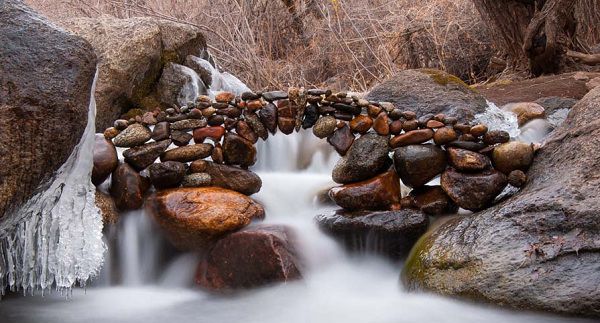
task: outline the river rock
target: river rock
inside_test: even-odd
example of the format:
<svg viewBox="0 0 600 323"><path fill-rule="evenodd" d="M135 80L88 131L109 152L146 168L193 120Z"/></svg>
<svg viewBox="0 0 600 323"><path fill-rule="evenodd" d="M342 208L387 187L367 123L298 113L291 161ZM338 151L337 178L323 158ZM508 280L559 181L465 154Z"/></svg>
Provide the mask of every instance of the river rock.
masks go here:
<svg viewBox="0 0 600 323"><path fill-rule="evenodd" d="M261 178L253 172L236 167L218 164L207 161L197 161L192 164L195 169L191 171L198 172L203 172L209 174L212 179L211 185L220 187L236 191L246 195L251 195L260 191L262 184ZM202 163L202 167L198 167L198 163Z"/></svg>
<svg viewBox="0 0 600 323"><path fill-rule="evenodd" d="M198 159L202 159L210 156L213 150L213 146L209 144L194 144L196 145L191 145L168 150L160 156L162 162L169 161L190 162Z"/></svg>
<svg viewBox="0 0 600 323"><path fill-rule="evenodd" d="M95 204L98 208L102 216L102 222L105 227L110 224L114 224L118 222L119 218L119 212L112 197L98 189L96 189L95 194Z"/></svg>
<svg viewBox="0 0 600 323"><path fill-rule="evenodd" d="M410 145L414 145L424 143L432 139L434 135L434 131L430 129L422 129L410 131L400 135L396 136L390 140L390 147L395 148Z"/></svg>
<svg viewBox="0 0 600 323"><path fill-rule="evenodd" d="M140 146L129 149L123 152L123 154L125 161L137 170L140 171L146 168L150 165L168 148L171 143L171 140L165 140L157 142L153 142Z"/></svg>
<svg viewBox="0 0 600 323"><path fill-rule="evenodd" d="M161 103L167 106L183 106L194 99L196 89L198 89L198 93L201 94L206 95L208 92L205 85L200 78L194 77L195 73L191 68L172 62L165 65L157 85L157 93Z"/></svg>
<svg viewBox="0 0 600 323"><path fill-rule="evenodd" d="M163 189L177 187L182 181L184 177L186 172L186 168L185 164L180 162L174 161L167 161L160 163L154 163L148 167L149 177L153 185L157 189Z"/></svg>
<svg viewBox="0 0 600 323"><path fill-rule="evenodd" d="M210 175L205 173L194 173L192 174L186 175L181 183L182 188L183 187L204 187L211 186L211 180L212 180Z"/></svg>
<svg viewBox="0 0 600 323"><path fill-rule="evenodd" d="M155 87L164 65L173 62L182 64L188 55L200 56L206 49L205 39L200 29L191 25L150 17L118 18L107 15L91 18L82 17L61 19L60 24L68 30L84 38L91 43L99 59L98 76L95 95L97 107L96 129L104 129L110 126L115 119L132 106L140 107L147 112L154 109L158 103Z"/></svg>
<svg viewBox="0 0 600 323"><path fill-rule="evenodd" d="M388 136L380 136L374 133L368 133L356 139L344 157L340 159L334 168L332 175L333 179L336 183L345 184L365 180L373 177L387 170L391 164L391 160L388 154Z"/></svg>
<svg viewBox="0 0 600 323"><path fill-rule="evenodd" d="M170 123L165 121L156 124L152 132L151 138L156 141L160 141L162 140L169 139L171 134L170 127Z"/></svg>
<svg viewBox="0 0 600 323"><path fill-rule="evenodd" d="M523 186L526 182L527 180L527 176L523 171L519 170L515 170L509 173L508 180L509 184L515 187L519 188Z"/></svg>
<svg viewBox="0 0 600 323"><path fill-rule="evenodd" d="M264 140L267 140L268 136L268 132L266 128L262 122L261 122L259 117L254 112L244 111L244 119L257 136Z"/></svg>
<svg viewBox="0 0 600 323"><path fill-rule="evenodd" d="M189 144L193 137L190 133L182 131L177 130L173 130L171 133L171 137L173 144L179 147L187 146Z"/></svg>
<svg viewBox="0 0 600 323"><path fill-rule="evenodd" d="M327 138L327 142L333 146L340 156L344 156L353 143L355 138L351 131L349 126L345 122L343 127L339 128L331 135Z"/></svg>
<svg viewBox="0 0 600 323"><path fill-rule="evenodd" d="M350 128L351 128L353 132L358 132L356 133L364 134L368 132L371 128L373 124L373 121L369 116L365 115L357 115L350 123Z"/></svg>
<svg viewBox="0 0 600 323"><path fill-rule="evenodd" d="M384 136L390 135L389 134L389 118L386 112L380 113L375 119L373 124L373 128L377 134Z"/></svg>
<svg viewBox="0 0 600 323"><path fill-rule="evenodd" d="M119 164L117 152L115 147L111 141L104 138L103 134L96 134L93 155L92 183L97 186L103 183Z"/></svg>
<svg viewBox="0 0 600 323"><path fill-rule="evenodd" d="M444 145L458 139L458 135L455 130L451 127L444 127L435 131L433 138L435 144L438 145Z"/></svg>
<svg viewBox="0 0 600 323"><path fill-rule="evenodd" d="M543 118L545 117L545 111L544 107L536 103L532 102L520 102L506 105L503 109L511 112L518 116L517 117L519 126L521 126L534 119Z"/></svg>
<svg viewBox="0 0 600 323"><path fill-rule="evenodd" d="M553 312L569 315L600 317L597 310L600 303L600 272L597 267L600 262L600 228L597 220L600 209L600 178L597 174L600 157L600 128L590 123L600 110L600 87L589 93L572 108L566 121L547 138L546 143L538 152L528 174L528 183L518 192L499 204L472 216L456 218L435 229L417 245L406 264L403 279L410 289L424 288L444 295L459 296L515 308Z"/></svg>
<svg viewBox="0 0 600 323"><path fill-rule="evenodd" d="M296 248L296 239L292 230L284 226L266 226L265 225L250 228L234 233L219 241L199 265L196 274L196 283L205 288L216 291L227 291L253 288L278 283L284 283L302 278L302 261L299 257L299 252Z"/></svg>
<svg viewBox="0 0 600 323"><path fill-rule="evenodd" d="M258 137L257 135L248 124L244 121L238 121L236 125L236 133L245 139L249 141L254 144L258 141Z"/></svg>
<svg viewBox="0 0 600 323"><path fill-rule="evenodd" d="M418 117L428 114L437 114L441 113L458 118L462 122L468 122L472 120L475 114L486 112L487 106L485 98L456 77L441 71L428 69L406 70L399 73L375 87L368 93L365 99L374 102L388 101L399 107L416 112Z"/></svg>
<svg viewBox="0 0 600 323"><path fill-rule="evenodd" d="M440 186L427 186L427 185L415 189L410 192L410 195L413 199L416 207L418 207L424 214L434 215L453 214L458 211L458 207L450 198Z"/></svg>
<svg viewBox="0 0 600 323"><path fill-rule="evenodd" d="M137 146L142 145L147 141L151 139L152 135L151 131L146 127L138 123L134 123L121 132L115 137L113 141L116 147L133 147Z"/></svg>
<svg viewBox="0 0 600 323"><path fill-rule="evenodd" d="M394 151L394 165L397 173L404 184L410 187L416 188L424 185L443 172L447 164L445 152L437 146L428 144L429 145L411 145L399 148Z"/></svg>
<svg viewBox="0 0 600 323"><path fill-rule="evenodd" d="M222 147L223 151L223 157L226 164L231 165L238 165L242 167L246 167L251 166L255 164L257 160L256 155L257 154L256 147L249 141L235 134L231 133L227 133L225 136Z"/></svg>
<svg viewBox="0 0 600 323"><path fill-rule="evenodd" d="M203 143L206 138L210 138L215 142L219 142L224 135L226 131L224 127L220 126L215 126L211 127L199 128L193 131L193 137L195 143Z"/></svg>
<svg viewBox="0 0 600 323"><path fill-rule="evenodd" d="M318 106L314 104L308 104L305 110L302 126L303 129L307 129L311 128L315 125L318 120L320 115L319 113Z"/></svg>
<svg viewBox="0 0 600 323"><path fill-rule="evenodd" d="M263 108L258 112L259 117L261 121L273 136L277 132L278 111L277 107L273 103L269 103Z"/></svg>
<svg viewBox="0 0 600 323"><path fill-rule="evenodd" d="M121 210L135 210L142 207L144 200L144 195L150 185L149 180L143 177L128 164L126 163L121 163L112 174L111 180L110 193L113 198L114 198L116 206Z"/></svg>
<svg viewBox="0 0 600 323"><path fill-rule="evenodd" d="M508 183L507 177L500 172L492 169L478 173L461 173L451 168L442 173L441 181L441 185L444 190L456 204L462 208L473 211L478 211L489 206L493 201L504 189Z"/></svg>
<svg viewBox="0 0 600 323"><path fill-rule="evenodd" d="M173 130L189 131L198 128L202 128L206 126L207 126L207 121L204 119L187 119L183 120L177 121L171 124L170 129Z"/></svg>
<svg viewBox="0 0 600 323"><path fill-rule="evenodd" d="M510 135L506 131L498 130L494 130L487 132L483 137L483 142L488 145L491 145L505 143L509 141L510 141Z"/></svg>
<svg viewBox="0 0 600 323"><path fill-rule="evenodd" d="M81 138L87 123L91 88L95 72L96 58L88 42L67 32L34 12L19 0L4 0L0 6L0 170L0 219L15 210L47 184L54 174L66 161ZM9 228L0 225L2 233L10 234Z"/></svg>
<svg viewBox="0 0 600 323"><path fill-rule="evenodd" d="M533 145L524 142L512 141L495 147L492 156L495 168L507 175L511 172L515 170L527 171L533 161L534 154Z"/></svg>
<svg viewBox="0 0 600 323"><path fill-rule="evenodd" d="M332 188L329 192L331 199L338 205L347 210L382 210L399 207L401 195L399 178L393 169L370 179L359 182Z"/></svg>
<svg viewBox="0 0 600 323"><path fill-rule="evenodd" d="M325 116L318 119L312 129L314 135L319 138L325 138L333 134L336 129L337 124L337 120L332 116Z"/></svg>
<svg viewBox="0 0 600 323"><path fill-rule="evenodd" d="M346 247L353 251L372 251L385 254L397 259L407 254L414 244L427 229L428 225L428 217L418 210L406 209L392 211L351 211L339 210L332 213L319 215L315 218L321 229L343 242Z"/></svg>
<svg viewBox="0 0 600 323"><path fill-rule="evenodd" d="M486 156L475 152L463 149L450 147L447 150L448 158L450 165L456 169L460 171L467 172L474 172L481 171L487 169L491 167L491 163L490 159Z"/></svg>
<svg viewBox="0 0 600 323"><path fill-rule="evenodd" d="M298 110L295 105L291 104L289 100L282 100L277 102L277 117L278 127L281 132L287 135L291 134L295 128L295 120Z"/></svg>
<svg viewBox="0 0 600 323"><path fill-rule="evenodd" d="M218 239L229 233L236 231L248 225L251 221L264 218L264 210L262 206L244 195L233 191L215 187L205 187L201 188L177 188L160 191L148 200L148 209L171 243L180 249L201 251L207 249Z"/></svg>

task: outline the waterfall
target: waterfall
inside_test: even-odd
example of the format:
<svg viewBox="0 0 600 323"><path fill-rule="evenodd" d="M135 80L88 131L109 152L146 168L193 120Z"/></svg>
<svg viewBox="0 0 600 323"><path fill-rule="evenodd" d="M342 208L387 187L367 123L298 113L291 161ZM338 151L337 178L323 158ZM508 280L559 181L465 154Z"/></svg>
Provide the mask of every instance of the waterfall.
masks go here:
<svg viewBox="0 0 600 323"><path fill-rule="evenodd" d="M8 217L18 223L7 224L11 229L0 233L0 279L2 296L7 288L13 291L22 289L26 292L33 292L38 289L45 291L54 287L60 291L67 291L78 282L83 287L89 279L97 274L102 264L105 246L102 240L102 218L95 204L95 189L90 179L93 162L93 154L96 110L94 94L98 71L96 73L90 96L87 125L80 141L67 160L56 173L47 189L38 193L13 214Z"/></svg>

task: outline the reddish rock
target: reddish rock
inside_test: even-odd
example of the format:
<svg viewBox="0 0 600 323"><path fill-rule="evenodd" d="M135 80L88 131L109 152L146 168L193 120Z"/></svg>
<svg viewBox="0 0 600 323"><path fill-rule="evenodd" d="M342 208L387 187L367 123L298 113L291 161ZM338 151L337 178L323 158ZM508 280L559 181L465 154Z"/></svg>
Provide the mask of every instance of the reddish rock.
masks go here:
<svg viewBox="0 0 600 323"><path fill-rule="evenodd" d="M143 177L130 166L126 163L121 163L112 174L111 180L110 193L114 200L117 207L121 210L134 210L142 207L144 199L144 195L150 184L148 179Z"/></svg>
<svg viewBox="0 0 600 323"><path fill-rule="evenodd" d="M223 164L224 162L224 158L222 146L218 143L217 143L214 148L212 153L211 156L212 161L218 164Z"/></svg>
<svg viewBox="0 0 600 323"><path fill-rule="evenodd" d="M143 170L150 165L168 148L171 143L171 140L164 140L157 142L151 142L141 146L131 148L123 152L123 156L125 161L139 171Z"/></svg>
<svg viewBox="0 0 600 323"><path fill-rule="evenodd" d="M469 128L471 129L467 132L463 132L467 134L469 133L474 136L476 137L480 137L485 135L488 131L488 127L484 125L480 124L479 124Z"/></svg>
<svg viewBox="0 0 600 323"><path fill-rule="evenodd" d="M223 158L225 163L229 165L239 165L242 167L246 167L254 165L256 162L256 156L257 152L255 146L249 141L235 134L231 133L227 133L225 136L222 147L223 151Z"/></svg>
<svg viewBox="0 0 600 323"><path fill-rule="evenodd" d="M398 207L401 199L400 184L399 179L395 171L392 169L371 179L355 183L332 188L329 194L334 202L345 209L352 210L383 210Z"/></svg>
<svg viewBox="0 0 600 323"><path fill-rule="evenodd" d="M544 107L536 103L532 102L520 102L522 103L508 104L504 109L512 112L517 115L518 122L519 126L521 126L530 121L534 119L545 118L545 111Z"/></svg>
<svg viewBox="0 0 600 323"><path fill-rule="evenodd" d="M161 161L169 161L190 162L198 159L202 159L207 157L212 154L213 146L209 144L194 144L196 145L191 145L177 148L169 150L163 153L160 157Z"/></svg>
<svg viewBox="0 0 600 323"><path fill-rule="evenodd" d="M246 107L249 111L253 112L261 109L262 107L263 109L263 102L259 99L254 99L256 100L251 100L246 102Z"/></svg>
<svg viewBox="0 0 600 323"><path fill-rule="evenodd" d="M335 149L341 156L345 155L353 143L355 138L351 131L349 126L344 123L342 127L337 129L332 135L327 138L328 143L332 145Z"/></svg>
<svg viewBox="0 0 600 323"><path fill-rule="evenodd" d="M253 143L255 143L259 140L257 135L249 125L244 121L238 121L236 125L236 133L247 140Z"/></svg>
<svg viewBox="0 0 600 323"><path fill-rule="evenodd" d="M403 129L406 133L407 132L419 129L418 128L418 121L415 119L410 119L412 120L408 120L403 123Z"/></svg>
<svg viewBox="0 0 600 323"><path fill-rule="evenodd" d="M259 226L234 233L219 241L209 253L205 259L200 262L196 275L196 281L198 285L211 290L222 291L246 289L286 282L302 278L301 269L301 263L298 250L296 250L294 233L288 227L280 226Z"/></svg>
<svg viewBox="0 0 600 323"><path fill-rule="evenodd" d="M368 115L372 118L377 118L379 115L383 110L381 107L374 105L369 105L367 109Z"/></svg>
<svg viewBox="0 0 600 323"><path fill-rule="evenodd" d="M414 202L415 206L425 213L431 215L453 214L458 211L458 207L450 198L440 186L424 186L413 190L409 193Z"/></svg>
<svg viewBox="0 0 600 323"><path fill-rule="evenodd" d="M446 125L442 122L437 120L429 120L426 125L427 128L431 128L432 129L444 127Z"/></svg>
<svg viewBox="0 0 600 323"><path fill-rule="evenodd" d="M373 124L373 120L368 116L364 115L357 115L350 123L350 127L353 132L358 132L356 133L364 134L370 130Z"/></svg>
<svg viewBox="0 0 600 323"><path fill-rule="evenodd" d="M164 122L160 122L156 124L152 132L152 139L156 141L160 141L162 140L169 139L170 137L170 123L165 121Z"/></svg>
<svg viewBox="0 0 600 323"><path fill-rule="evenodd" d="M444 190L456 204L462 208L473 211L478 211L490 206L494 199L501 193L508 183L507 177L499 171L493 169L478 173L461 173L451 168L442 173L441 181L441 185Z"/></svg>
<svg viewBox="0 0 600 323"><path fill-rule="evenodd" d="M388 113L380 113L375 120L373 125L373 129L375 130L377 134L384 136L389 135L389 118L387 114Z"/></svg>
<svg viewBox="0 0 600 323"><path fill-rule="evenodd" d="M194 142L199 144L204 142L206 138L209 138L216 142L219 142L226 132L224 127L220 126L212 126L214 127L209 127L194 129L193 134Z"/></svg>
<svg viewBox="0 0 600 323"><path fill-rule="evenodd" d="M238 230L250 224L252 220L264 218L264 210L262 206L241 193L216 187L202 187L200 188L179 188L160 191L149 199L148 210L165 233L170 242L179 249L200 251L205 250L209 247L218 239L227 234Z"/></svg>
<svg viewBox="0 0 600 323"><path fill-rule="evenodd" d="M389 127L390 133L393 135L397 135L401 133L403 129L403 122L400 120L396 120L392 122Z"/></svg>
<svg viewBox="0 0 600 323"><path fill-rule="evenodd" d="M410 131L401 135L396 136L390 140L390 145L392 148L396 148L404 146L411 145L420 144L428 141L432 139L434 134L434 131L430 129L422 129Z"/></svg>
<svg viewBox="0 0 600 323"><path fill-rule="evenodd" d="M508 180L509 184L513 186L518 188L523 187L527 180L527 176L523 171L519 170L515 170L509 173Z"/></svg>
<svg viewBox="0 0 600 323"><path fill-rule="evenodd" d="M235 96L233 93L227 92L219 92L215 97L215 101L221 103L227 103L231 102L235 100Z"/></svg>
<svg viewBox="0 0 600 323"><path fill-rule="evenodd" d="M296 124L297 107L295 105L291 104L289 100L282 100L277 102L277 121L279 130L286 135L290 134L294 131Z"/></svg>
<svg viewBox="0 0 600 323"><path fill-rule="evenodd" d="M92 184L97 185L102 184L115 169L118 165L118 157L116 149L111 140L107 140L102 134L96 134L93 155Z"/></svg>
<svg viewBox="0 0 600 323"><path fill-rule="evenodd" d="M453 141L457 140L458 136L456 132L453 128L449 127L443 127L435 131L433 139L434 139L434 143L437 145L444 145Z"/></svg>
<svg viewBox="0 0 600 323"><path fill-rule="evenodd" d="M447 150L448 155L448 159L451 165L456 169L460 171L469 172L474 172L481 171L487 169L491 167L491 163L490 159L486 156L479 153L463 149L449 147Z"/></svg>
<svg viewBox="0 0 600 323"><path fill-rule="evenodd" d="M248 125L254 132L257 136L265 140L268 138L268 132L266 128L262 122L260 120L257 114L254 113L249 111L245 111L244 114L244 119Z"/></svg>

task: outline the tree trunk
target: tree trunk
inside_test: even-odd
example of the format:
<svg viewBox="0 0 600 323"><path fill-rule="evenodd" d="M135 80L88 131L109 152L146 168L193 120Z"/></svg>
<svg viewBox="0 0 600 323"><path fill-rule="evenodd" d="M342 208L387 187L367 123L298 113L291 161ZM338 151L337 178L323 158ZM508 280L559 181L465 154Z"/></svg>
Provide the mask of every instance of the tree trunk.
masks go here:
<svg viewBox="0 0 600 323"><path fill-rule="evenodd" d="M564 65L565 53L570 44L575 28L573 13L577 0L472 0L495 37L497 47L505 52L509 68L516 70L527 70L536 76L546 73L558 73Z"/></svg>

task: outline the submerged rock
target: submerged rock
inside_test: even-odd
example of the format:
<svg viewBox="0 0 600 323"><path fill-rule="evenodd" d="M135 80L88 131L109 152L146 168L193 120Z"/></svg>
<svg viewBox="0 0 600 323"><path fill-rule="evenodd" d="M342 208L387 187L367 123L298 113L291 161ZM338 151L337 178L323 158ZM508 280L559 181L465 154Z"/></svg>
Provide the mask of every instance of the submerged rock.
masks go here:
<svg viewBox="0 0 600 323"><path fill-rule="evenodd" d="M399 258L407 254L412 246L427 229L428 225L428 216L417 210L404 209L392 211L349 211L339 210L329 214L321 214L315 218L321 229L339 239L352 251L373 251L385 254L395 258Z"/></svg>
<svg viewBox="0 0 600 323"><path fill-rule="evenodd" d="M335 165L332 176L334 181L341 184L356 182L368 179L381 173L388 169L391 164L391 160L388 155L388 137L378 135L374 133L368 133L355 140L345 156Z"/></svg>
<svg viewBox="0 0 600 323"><path fill-rule="evenodd" d="M227 234L245 227L253 220L262 219L265 214L262 206L246 196L233 191L215 187L205 187L201 188L185 188L171 189L158 192L149 199L148 209L162 229L171 243L179 249L201 251L209 247L219 238Z"/></svg>
<svg viewBox="0 0 600 323"><path fill-rule="evenodd" d="M546 116L544 107L539 104L532 102L521 102L519 103L509 104L502 109L512 112L517 116L519 127L534 119L543 118Z"/></svg>
<svg viewBox="0 0 600 323"><path fill-rule="evenodd" d="M257 226L234 233L220 240L199 265L196 274L196 281L198 285L211 290L222 291L228 291L253 288L279 283L283 283L302 278L301 270L302 265L299 253L296 249L294 234L290 228L283 226Z"/></svg>
<svg viewBox="0 0 600 323"><path fill-rule="evenodd" d="M363 181L332 188L329 192L331 199L338 205L348 210L384 210L399 206L401 196L400 187L400 182L396 172L392 169L373 178Z"/></svg>

